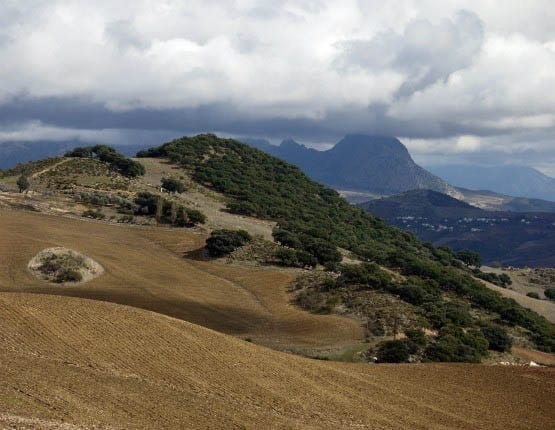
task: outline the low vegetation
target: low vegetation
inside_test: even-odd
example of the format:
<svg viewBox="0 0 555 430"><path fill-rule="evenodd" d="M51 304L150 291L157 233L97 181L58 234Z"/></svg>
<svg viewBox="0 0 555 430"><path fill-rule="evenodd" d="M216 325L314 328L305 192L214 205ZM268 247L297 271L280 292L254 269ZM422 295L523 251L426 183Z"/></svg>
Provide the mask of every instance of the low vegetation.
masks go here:
<svg viewBox="0 0 555 430"><path fill-rule="evenodd" d="M479 253L469 250L461 250L455 253L455 258L461 261L468 266L480 267L482 265L482 261Z"/></svg>
<svg viewBox="0 0 555 430"><path fill-rule="evenodd" d="M252 241L251 235L246 230L233 230L222 229L218 230L214 230L206 242L206 248L211 257L221 257L230 254L238 248Z"/></svg>
<svg viewBox="0 0 555 430"><path fill-rule="evenodd" d="M76 283L84 280L84 275L96 270L93 264L85 257L73 251L61 248L54 248L43 251L32 260L29 267L41 277L52 282L61 284L64 283Z"/></svg>
<svg viewBox="0 0 555 430"><path fill-rule="evenodd" d="M102 192L74 192L73 197L76 201L94 207L86 210L83 214L84 217L99 219L105 218L100 209L101 207L111 207L124 216L120 218L120 222L132 222L134 216L139 216L155 218L157 222L178 227L193 227L206 222L206 217L203 213L196 209L189 208L176 201L167 199L160 195L148 192L138 192L132 201L127 194L125 197L114 194Z"/></svg>
<svg viewBox="0 0 555 430"><path fill-rule="evenodd" d="M166 199L161 196L147 192L140 192L134 200L135 206L135 214L155 217L158 222L172 225L178 227L192 227L206 222L206 216L198 210L189 208L174 201Z"/></svg>
<svg viewBox="0 0 555 430"><path fill-rule="evenodd" d="M42 171L60 162L61 158L57 157L53 157L35 161L25 163L21 163L14 167L0 172L0 178L6 177L19 176L23 175L28 177L35 173Z"/></svg>
<svg viewBox="0 0 555 430"><path fill-rule="evenodd" d="M26 175L22 174L18 179L16 184L17 184L20 193L21 193L29 189L30 185L30 183L28 178Z"/></svg>
<svg viewBox="0 0 555 430"><path fill-rule="evenodd" d="M141 163L127 158L108 146L104 145L95 145L97 146L78 147L70 151L65 154L66 157L87 158L96 158L106 163L123 175L131 178L144 175L145 173L145 168Z"/></svg>
<svg viewBox="0 0 555 430"><path fill-rule="evenodd" d="M161 183L162 189L167 192L171 193L173 192L178 193L182 193L185 191L185 187L183 183L177 179L173 178L162 178Z"/></svg>
<svg viewBox="0 0 555 430"><path fill-rule="evenodd" d="M80 256L73 254L50 254L43 259L41 265L37 268L40 272L49 277L56 283L74 282L78 282L82 280L82 276L79 270L84 266L84 259Z"/></svg>
<svg viewBox="0 0 555 430"><path fill-rule="evenodd" d="M478 278L486 281L498 286L505 288L513 283L509 275L505 273L498 274L490 272L483 272L479 269L474 269L473 274Z"/></svg>

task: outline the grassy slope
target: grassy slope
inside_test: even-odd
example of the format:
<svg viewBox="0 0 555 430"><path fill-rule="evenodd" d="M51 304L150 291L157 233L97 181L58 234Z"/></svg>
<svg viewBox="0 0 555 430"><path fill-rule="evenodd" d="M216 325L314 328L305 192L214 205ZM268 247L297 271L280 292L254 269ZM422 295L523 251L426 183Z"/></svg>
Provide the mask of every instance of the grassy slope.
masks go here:
<svg viewBox="0 0 555 430"><path fill-rule="evenodd" d="M415 429L431 428L518 429L548 428L555 425L555 370L463 365L371 366L310 360L274 351L220 334L192 324L133 308L94 301L39 295L0 293L1 320L0 369L2 380L0 387L0 425L18 422L33 422L35 427L63 427L62 422L77 425L137 428L346 428Z"/></svg>

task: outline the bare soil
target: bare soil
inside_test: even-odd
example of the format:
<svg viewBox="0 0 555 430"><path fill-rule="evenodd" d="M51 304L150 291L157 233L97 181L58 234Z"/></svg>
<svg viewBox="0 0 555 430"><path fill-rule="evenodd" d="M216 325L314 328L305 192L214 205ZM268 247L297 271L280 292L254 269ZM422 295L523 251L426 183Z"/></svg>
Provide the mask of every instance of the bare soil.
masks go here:
<svg viewBox="0 0 555 430"><path fill-rule="evenodd" d="M19 293L0 293L0 376L0 424L17 428L169 428L204 428L455 429L546 429L555 427L555 369L470 365L365 365L312 360L268 349L206 329L200 326L131 307L75 298Z"/></svg>
<svg viewBox="0 0 555 430"><path fill-rule="evenodd" d="M250 337L257 343L310 355L318 354L324 351L337 351L360 343L364 337L364 329L356 320L338 316L313 315L292 304L289 285L296 276L293 271L246 268L218 262L197 260L199 251L204 245L206 236L183 229L113 225L96 222L35 213L0 209L0 291L13 292L28 292L89 298L134 306L192 322L238 337ZM104 274L82 285L66 285L62 288L35 278L27 269L28 261L41 250L52 246L60 246L78 251L99 263L104 269Z"/></svg>

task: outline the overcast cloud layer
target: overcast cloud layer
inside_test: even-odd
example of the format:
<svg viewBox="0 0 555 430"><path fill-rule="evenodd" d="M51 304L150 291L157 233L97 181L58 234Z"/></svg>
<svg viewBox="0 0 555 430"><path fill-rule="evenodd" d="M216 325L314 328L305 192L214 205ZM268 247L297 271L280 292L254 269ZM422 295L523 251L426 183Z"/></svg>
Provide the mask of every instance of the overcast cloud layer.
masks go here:
<svg viewBox="0 0 555 430"><path fill-rule="evenodd" d="M172 1L133 1L5 0L0 3L0 141L80 139L84 141L157 143L172 136L207 131L228 135L265 137L274 140L290 136L311 145L325 147L350 131L399 136L420 162L490 161L529 164L555 175L555 9L551 0L438 0L248 1Z"/></svg>

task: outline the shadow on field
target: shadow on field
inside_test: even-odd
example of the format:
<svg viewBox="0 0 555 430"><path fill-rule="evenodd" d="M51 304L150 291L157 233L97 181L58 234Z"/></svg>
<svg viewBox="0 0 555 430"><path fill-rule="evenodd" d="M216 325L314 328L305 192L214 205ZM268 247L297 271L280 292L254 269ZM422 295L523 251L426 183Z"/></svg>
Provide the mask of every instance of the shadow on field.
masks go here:
<svg viewBox="0 0 555 430"><path fill-rule="evenodd" d="M47 287L32 287L24 289L24 292L38 294L57 296L75 297L114 303L138 308L158 313L182 320L201 325L208 328L228 334L238 336L250 334L255 330L268 322L266 318L244 309L238 309L230 306L216 305L208 305L184 299L170 300L158 297L140 297L135 293L131 291L129 293L98 289L90 290L67 287L57 290ZM14 291L0 287L0 292L12 292Z"/></svg>

